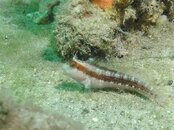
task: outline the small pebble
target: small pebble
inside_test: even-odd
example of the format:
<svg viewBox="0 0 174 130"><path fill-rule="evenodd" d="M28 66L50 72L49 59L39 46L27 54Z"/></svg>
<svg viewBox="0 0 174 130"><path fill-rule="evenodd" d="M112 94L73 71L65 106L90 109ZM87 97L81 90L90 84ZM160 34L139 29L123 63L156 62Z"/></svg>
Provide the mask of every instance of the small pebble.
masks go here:
<svg viewBox="0 0 174 130"><path fill-rule="evenodd" d="M120 114L121 116L125 116L125 111L121 111Z"/></svg>
<svg viewBox="0 0 174 130"><path fill-rule="evenodd" d="M93 118L91 119L95 122L98 122L98 118Z"/></svg>
<svg viewBox="0 0 174 130"><path fill-rule="evenodd" d="M173 84L173 80L169 80L167 83L167 85L171 86Z"/></svg>
<svg viewBox="0 0 174 130"><path fill-rule="evenodd" d="M86 108L84 109L83 110L81 114L88 114L90 111Z"/></svg>
<svg viewBox="0 0 174 130"><path fill-rule="evenodd" d="M138 130L137 126L136 128L135 126L134 130Z"/></svg>
<svg viewBox="0 0 174 130"><path fill-rule="evenodd" d="M149 46L142 46L141 49L144 50L148 50L152 48Z"/></svg>
<svg viewBox="0 0 174 130"><path fill-rule="evenodd" d="M7 34L5 37L6 41L8 38Z"/></svg>
<svg viewBox="0 0 174 130"><path fill-rule="evenodd" d="M166 113L171 114L171 111L169 110L166 111L168 112Z"/></svg>

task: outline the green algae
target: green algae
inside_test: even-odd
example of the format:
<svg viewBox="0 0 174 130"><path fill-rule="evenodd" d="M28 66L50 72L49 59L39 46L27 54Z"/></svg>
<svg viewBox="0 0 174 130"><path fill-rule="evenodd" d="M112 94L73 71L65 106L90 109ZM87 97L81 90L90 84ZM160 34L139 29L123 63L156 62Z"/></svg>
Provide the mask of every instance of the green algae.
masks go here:
<svg viewBox="0 0 174 130"><path fill-rule="evenodd" d="M49 61L56 62L62 62L63 61L63 57L61 57L61 56L57 54L57 48L56 41L54 35L51 35L50 42L46 49L44 50L42 55L44 59Z"/></svg>
<svg viewBox="0 0 174 130"><path fill-rule="evenodd" d="M69 92L77 91L82 93L87 92L87 89L81 84L77 83L65 82L66 81L63 82L57 86L55 88L62 91L62 90L65 91L71 91Z"/></svg>

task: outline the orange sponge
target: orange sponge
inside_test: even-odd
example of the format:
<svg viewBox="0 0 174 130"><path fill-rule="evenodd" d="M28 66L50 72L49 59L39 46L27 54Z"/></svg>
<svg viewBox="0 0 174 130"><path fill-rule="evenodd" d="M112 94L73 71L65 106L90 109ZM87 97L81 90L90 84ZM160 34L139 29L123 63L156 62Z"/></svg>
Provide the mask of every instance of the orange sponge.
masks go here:
<svg viewBox="0 0 174 130"><path fill-rule="evenodd" d="M98 6L103 9L112 8L113 2L113 0L91 0L92 3Z"/></svg>

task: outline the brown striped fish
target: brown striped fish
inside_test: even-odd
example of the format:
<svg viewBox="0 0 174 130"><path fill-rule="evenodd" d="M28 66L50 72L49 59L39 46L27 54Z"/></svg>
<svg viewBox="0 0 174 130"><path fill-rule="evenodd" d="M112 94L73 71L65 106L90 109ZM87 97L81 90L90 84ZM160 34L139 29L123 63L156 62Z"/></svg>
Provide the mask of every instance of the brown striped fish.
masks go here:
<svg viewBox="0 0 174 130"><path fill-rule="evenodd" d="M146 84L134 77L117 71L108 69L107 68L99 67L95 65L90 64L86 62L74 58L68 63L70 64L64 64L63 67L64 72L69 76L79 82L83 84L84 84L85 87L90 88L97 88L101 89L106 88L115 88L121 90L127 90L134 91L145 96L145 97L149 98L149 96L156 97L156 96L149 88Z"/></svg>
<svg viewBox="0 0 174 130"><path fill-rule="evenodd" d="M106 88L110 88L114 89L115 88L121 90L128 90L139 93L147 98L152 101L154 101L159 105L163 107L164 107L168 106L169 102L168 97L158 90L158 93L151 90L149 86L143 82L136 78L130 75L113 70L108 69L103 67L101 67L79 60L75 58L74 58L68 63L70 64L63 64L63 66L62 67L65 73L66 74L77 81L83 84L84 84L85 87L90 88L101 89Z"/></svg>

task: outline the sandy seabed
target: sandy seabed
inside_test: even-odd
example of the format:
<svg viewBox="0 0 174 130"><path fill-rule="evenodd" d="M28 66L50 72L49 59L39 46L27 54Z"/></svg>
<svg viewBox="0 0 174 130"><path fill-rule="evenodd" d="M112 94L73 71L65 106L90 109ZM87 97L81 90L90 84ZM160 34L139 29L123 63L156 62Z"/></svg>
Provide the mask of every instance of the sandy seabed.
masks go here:
<svg viewBox="0 0 174 130"><path fill-rule="evenodd" d="M132 75L148 82L152 87L154 91L160 95L160 98L167 97L167 102L162 106L130 93L122 93L110 91L109 92L101 91L96 92L90 91L83 91L80 84L68 77L64 75L62 70L58 64L60 63L48 61L43 58L43 54L45 50L48 50L50 35L48 37L49 30L33 25L38 32L34 32L30 27L26 28L24 23L18 23L17 18L21 17L22 21L25 16L21 13L17 14L16 9L10 5L9 1L1 0L0 3L0 83L1 88L6 88L15 98L19 103L24 104L27 102L46 111L54 113L58 113L83 124L86 130L110 130L114 129L129 130L157 129L162 130L170 130L174 129L173 123L174 119L174 95L173 97L174 89L174 30L173 32L174 25L170 24L166 27L158 27L154 29L156 33L153 33L152 37L144 37L139 40L140 45L134 47L130 52L128 57L121 59L113 59L109 61L107 65L102 62L100 64Z"/></svg>

